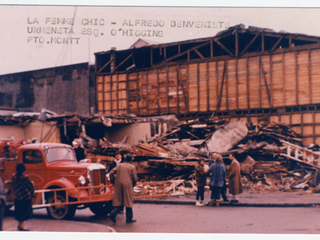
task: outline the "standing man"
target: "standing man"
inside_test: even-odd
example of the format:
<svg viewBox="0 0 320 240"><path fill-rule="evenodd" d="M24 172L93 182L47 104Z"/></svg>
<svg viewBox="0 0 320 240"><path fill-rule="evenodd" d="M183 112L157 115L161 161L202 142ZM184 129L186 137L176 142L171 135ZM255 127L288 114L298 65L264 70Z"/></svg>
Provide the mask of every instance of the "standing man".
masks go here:
<svg viewBox="0 0 320 240"><path fill-rule="evenodd" d="M230 192L233 196L233 198L230 203L238 203L239 201L238 194L242 193L243 189L241 179L240 165L239 163L236 159L232 153L231 155L230 153L229 158L231 161L231 162L227 176L229 179L229 194Z"/></svg>
<svg viewBox="0 0 320 240"><path fill-rule="evenodd" d="M118 165L118 164L123 162L122 160L122 156L119 150L115 152L115 157L111 164L110 165L108 169L108 173L110 173L110 171Z"/></svg>
<svg viewBox="0 0 320 240"><path fill-rule="evenodd" d="M113 205L114 209L110 212L110 217L113 222L116 223L116 216L125 206L126 210L126 223L132 223L137 221L133 219L133 213L132 209L133 205L133 188L137 181L137 174L136 167L131 163L133 159L132 154L128 153L125 159L125 163L121 163L111 170L110 175L110 180L113 185L114 183L114 190Z"/></svg>
<svg viewBox="0 0 320 240"><path fill-rule="evenodd" d="M3 182L1 178L0 179L0 231L2 231L3 221L4 214L5 210L5 191Z"/></svg>
<svg viewBox="0 0 320 240"><path fill-rule="evenodd" d="M111 170L115 168L118 164L123 163L123 159L121 154L119 150L118 149L115 153L115 157L111 164L110 164L107 172L107 176L110 180L110 174ZM119 212L121 214L123 214L123 206Z"/></svg>
<svg viewBox="0 0 320 240"><path fill-rule="evenodd" d="M74 149L76 156L78 162L84 159L85 159L86 155L85 156L85 151L81 146L81 144L80 139L74 139L72 143L72 145Z"/></svg>

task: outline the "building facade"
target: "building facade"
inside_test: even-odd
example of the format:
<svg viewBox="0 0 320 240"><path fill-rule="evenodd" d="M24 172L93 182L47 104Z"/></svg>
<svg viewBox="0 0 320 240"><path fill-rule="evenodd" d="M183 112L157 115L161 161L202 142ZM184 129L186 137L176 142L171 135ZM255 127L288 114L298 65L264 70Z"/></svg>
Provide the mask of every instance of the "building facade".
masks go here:
<svg viewBox="0 0 320 240"><path fill-rule="evenodd" d="M138 116L147 116L171 114L176 114L179 119L187 119L197 117L221 116L236 120L242 119L253 123L266 122L276 122L286 124L302 135L304 144L313 143L320 144L320 37L271 31L273 30L253 27L246 28L242 25L237 25L219 33L213 37L163 44L147 46L119 51L112 50L105 52L96 53L96 66L97 112L101 114L118 113L132 113Z"/></svg>

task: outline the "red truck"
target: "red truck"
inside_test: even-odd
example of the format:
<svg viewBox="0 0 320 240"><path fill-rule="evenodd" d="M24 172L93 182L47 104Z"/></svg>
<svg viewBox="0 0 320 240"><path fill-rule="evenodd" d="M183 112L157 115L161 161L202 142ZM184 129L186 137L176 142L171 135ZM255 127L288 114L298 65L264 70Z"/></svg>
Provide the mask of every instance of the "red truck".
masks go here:
<svg viewBox="0 0 320 240"><path fill-rule="evenodd" d="M105 166L99 163L85 162L77 162L74 150L70 145L55 143L42 143L24 144L23 141L16 142L8 141L2 141L0 144L0 176L4 183L7 190L7 197L6 204L8 209L13 206L14 198L11 188L11 179L18 163L24 163L26 167L25 173L33 183L35 188L35 197L33 200L33 208L47 208L48 215L55 219L68 219L73 217L77 209L83 209L89 207L92 212L97 215L105 215L112 210L113 186L107 179Z"/></svg>

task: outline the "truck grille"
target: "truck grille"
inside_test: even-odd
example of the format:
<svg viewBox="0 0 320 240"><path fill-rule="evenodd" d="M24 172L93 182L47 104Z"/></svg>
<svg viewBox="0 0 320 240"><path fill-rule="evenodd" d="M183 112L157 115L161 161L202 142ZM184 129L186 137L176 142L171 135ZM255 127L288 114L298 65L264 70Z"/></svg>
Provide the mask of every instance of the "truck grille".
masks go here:
<svg viewBox="0 0 320 240"><path fill-rule="evenodd" d="M106 183L106 170L104 169L95 169L90 172L91 180L90 186L98 186L102 184L105 185ZM95 188L94 191L97 194L99 194L99 188Z"/></svg>

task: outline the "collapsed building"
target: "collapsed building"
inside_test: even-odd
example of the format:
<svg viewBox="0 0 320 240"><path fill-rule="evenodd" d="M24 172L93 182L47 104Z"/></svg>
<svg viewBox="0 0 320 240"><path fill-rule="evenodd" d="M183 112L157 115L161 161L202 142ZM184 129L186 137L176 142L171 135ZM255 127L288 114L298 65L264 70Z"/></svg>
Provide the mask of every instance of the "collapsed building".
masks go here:
<svg viewBox="0 0 320 240"><path fill-rule="evenodd" d="M50 69L48 73L44 70L28 73L27 83L22 84L25 74L15 74L0 77L5 87L0 95L1 105L27 111L40 111L44 107L58 113L47 118L45 123L56 126L57 136L47 141L59 141L70 144L74 138L81 138L90 158L109 164L116 149L120 149L123 153L132 152L137 156L136 162L140 175L152 180L179 178L191 179L195 163L200 158L208 159L209 153L215 151L221 153L228 165L228 153L236 153L241 164L244 177L244 183L248 188L284 190L299 188L307 189L318 186L318 157L315 153L320 143L320 96L319 92L320 37L284 32L275 32L269 29L246 26L240 24L223 31L212 37L161 44L148 44L123 50L114 50L95 53L96 59L94 69L87 64L83 64L76 67L69 66L63 70ZM44 89L54 88L49 96L54 97L66 84L70 87L86 88L83 94L66 94L53 104L55 98L51 99L52 106L42 105L45 94ZM224 144L219 132L226 128L240 130L240 137L224 139L232 145ZM8 91L19 82L19 92ZM32 93L33 103L26 98L26 93ZM65 107L61 100L68 101ZM219 148L218 143L227 148ZM27 86L28 92L22 91Z"/></svg>
<svg viewBox="0 0 320 240"><path fill-rule="evenodd" d="M250 27L246 28L242 25L237 25L219 33L212 37L162 44L153 45L116 51L116 50L95 53L96 58L95 65L97 104L97 113L101 114L116 113L131 113L140 116L175 114L180 121L200 117L222 116L235 120L244 120L249 123L272 122L286 124L302 136L304 144L314 143L319 144L320 102L319 86L320 38L301 34L281 32L275 32L269 29Z"/></svg>

